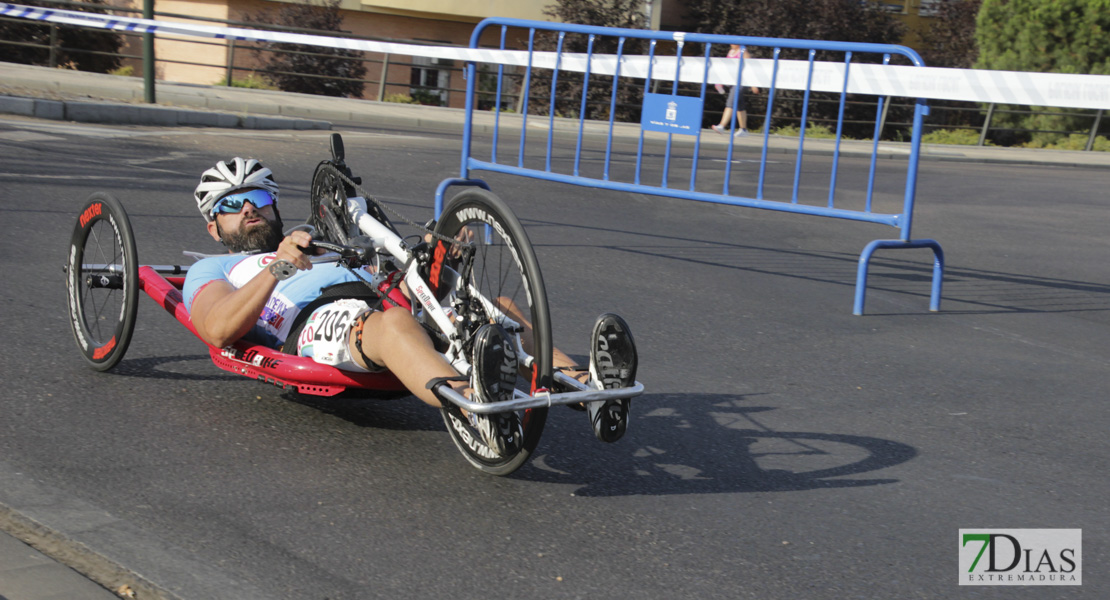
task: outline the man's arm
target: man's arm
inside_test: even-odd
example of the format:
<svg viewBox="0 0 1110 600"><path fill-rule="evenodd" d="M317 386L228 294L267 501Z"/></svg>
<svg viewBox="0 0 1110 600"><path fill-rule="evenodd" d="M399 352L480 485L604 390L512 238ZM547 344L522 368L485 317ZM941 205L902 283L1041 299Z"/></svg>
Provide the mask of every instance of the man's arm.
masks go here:
<svg viewBox="0 0 1110 600"><path fill-rule="evenodd" d="M193 300L190 312L193 325L201 338L212 346L224 347L242 338L256 323L277 284L277 279L265 268L241 288L236 289L226 281L213 281L202 288ZM312 269L311 261L301 250L313 240L305 231L295 231L282 240L276 252L276 259L289 261L300 270Z"/></svg>

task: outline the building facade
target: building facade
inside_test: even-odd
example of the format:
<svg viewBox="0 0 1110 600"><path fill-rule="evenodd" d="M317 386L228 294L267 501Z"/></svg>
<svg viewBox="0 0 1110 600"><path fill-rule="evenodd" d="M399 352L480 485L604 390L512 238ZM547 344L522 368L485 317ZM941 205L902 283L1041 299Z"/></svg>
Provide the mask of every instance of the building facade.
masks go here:
<svg viewBox="0 0 1110 600"><path fill-rule="evenodd" d="M341 0L339 6L343 19L342 27L354 37L408 43L467 46L474 26L484 18L495 16L544 21L552 20L543 11L553 0ZM366 53L366 82L362 98L375 99L418 96L423 102L439 102L445 106L461 107L464 103L462 65L452 61ZM227 83L229 66L233 79L246 79L261 63L258 53L252 51L249 43L222 40L170 39L158 37L155 44L156 78L169 81L202 84ZM268 12L274 13L285 3L296 3L304 0L155 0L155 10L159 19L184 22L234 25ZM654 29L678 28L682 11L681 0L643 0L643 13ZM125 52L140 54L137 39ZM508 47L522 47L523 40L506 40ZM129 0L132 8L141 8L143 0ZM490 39L486 45L495 46L499 40Z"/></svg>
<svg viewBox="0 0 1110 600"><path fill-rule="evenodd" d="M474 26L484 18L495 16L544 21L551 20L543 11L556 0L339 0L343 29L355 37L385 41L467 47ZM362 96L368 99L419 98L421 102L461 108L464 104L462 65L449 60L364 53L366 72ZM234 79L246 79L262 65L262 60L249 43L196 38L170 39L160 37L156 39L156 77L163 80L199 84L226 84L229 71ZM155 10L161 20L235 25L250 20L258 21L263 13L275 13L285 4L301 3L305 0L155 0ZM918 40L943 0L874 0L907 23L907 44ZM685 3L681 0L643 0L644 17L653 29L682 30ZM527 40L506 39L509 48L523 48ZM495 47L500 41L492 38L483 40L483 46ZM127 52L141 54L136 41ZM128 0L134 8L141 8L142 0Z"/></svg>

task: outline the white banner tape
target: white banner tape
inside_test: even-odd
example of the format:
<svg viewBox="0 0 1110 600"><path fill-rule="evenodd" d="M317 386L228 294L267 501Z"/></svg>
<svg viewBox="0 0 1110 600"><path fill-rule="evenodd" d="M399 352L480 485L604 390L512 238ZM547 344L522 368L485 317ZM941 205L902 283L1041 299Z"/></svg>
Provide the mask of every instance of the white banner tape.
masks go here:
<svg viewBox="0 0 1110 600"><path fill-rule="evenodd" d="M769 88L774 74L777 89L806 89L806 81L811 77L810 90L826 92L839 92L845 89L845 68L849 70L846 91L853 93L916 98L959 100L973 102L1097 109L1110 109L1110 76L935 68L857 63L815 62L810 76L810 65L807 61L779 60L777 76L771 59L749 59L744 61L743 85ZM519 66L528 66L529 54L525 51L427 46L161 21L0 3L0 15L78 26L168 36L179 36L302 44L361 51ZM606 75L615 74L617 63L615 55L594 55L590 60L586 54L534 52L530 61L534 68L552 69L558 64L560 70ZM732 84L737 80L738 59L713 58L709 60L708 83ZM705 73L705 60L700 57L683 57L678 74L679 81L700 83ZM622 77L647 78L649 63L647 55L621 57L620 72ZM675 77L675 57L657 56L651 71L653 79L672 81Z"/></svg>

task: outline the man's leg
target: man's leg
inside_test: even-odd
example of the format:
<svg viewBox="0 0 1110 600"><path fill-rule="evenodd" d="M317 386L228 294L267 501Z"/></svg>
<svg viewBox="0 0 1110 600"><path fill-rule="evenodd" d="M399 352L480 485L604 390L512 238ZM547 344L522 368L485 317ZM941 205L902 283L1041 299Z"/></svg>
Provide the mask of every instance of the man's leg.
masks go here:
<svg viewBox="0 0 1110 600"><path fill-rule="evenodd" d="M428 382L434 379L446 377L455 377L459 375L435 348L426 330L406 310L392 309L370 313L362 324L361 333L362 337L361 352L355 347L355 340L360 330L353 328L349 342L352 356L361 367L373 370L373 366L366 364L366 359L386 368L391 372L418 398L431 406L442 407L440 400L426 387ZM461 381L449 382L457 391L465 396L470 390L469 383Z"/></svg>
<svg viewBox="0 0 1110 600"><path fill-rule="evenodd" d="M411 393L427 404L439 408L444 406L428 383L437 379L458 377L456 371L435 348L427 331L406 310L394 309L370 313L352 330L348 343L352 355L360 366L369 370L374 369L369 361L392 372ZM512 399L516 355L505 347L504 330L491 331L490 326L479 331L475 343L475 354L472 359L473 374L469 381L448 381L454 390L474 401L491 402ZM451 405L448 409L461 415L495 454L502 455L513 449L518 450L523 439L519 417L513 412L490 415L469 414Z"/></svg>
<svg viewBox="0 0 1110 600"><path fill-rule="evenodd" d="M521 344L526 353L533 354L533 327L528 317L524 314L522 309L512 299L505 297L498 297L495 302L502 312L515 321L522 325ZM576 366L578 363L558 348L552 347L552 364L555 369ZM575 376L585 384L588 379L589 371L581 370Z"/></svg>

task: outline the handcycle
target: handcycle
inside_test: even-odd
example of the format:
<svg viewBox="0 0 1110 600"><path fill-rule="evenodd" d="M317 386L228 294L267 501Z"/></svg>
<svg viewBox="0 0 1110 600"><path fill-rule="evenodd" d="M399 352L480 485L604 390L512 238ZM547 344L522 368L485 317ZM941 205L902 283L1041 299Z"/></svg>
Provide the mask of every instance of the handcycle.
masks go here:
<svg viewBox="0 0 1110 600"><path fill-rule="evenodd" d="M327 253L312 258L314 263L335 265L355 272L364 291L370 290L388 310L410 310L429 332L438 348L460 376L467 376L472 368L468 356L477 328L494 321L508 332L521 366L512 400L487 403L473 402L445 385L438 389L441 399L460 409L481 415L518 411L524 436L518 450L499 456L475 438L460 420L460 412L445 405L440 412L453 442L470 464L489 474L508 475L525 463L538 445L550 407L631 398L643 393L642 383L615 389L594 389L552 366L552 335L546 292L532 245L513 211L495 194L478 187L467 188L454 197L437 220L423 227L408 221L424 234L403 238L386 214L387 207L364 190L347 165L341 136L331 134L331 159L319 163L312 178L309 222L300 226L312 231L316 248ZM181 293L188 267L180 265L139 265L131 224L121 201L104 191L90 195L80 213L72 235L66 263L69 322L82 357L96 370L109 371L123 359L134 332L139 290L160 305L196 336ZM389 373L355 373L241 339L225 348L208 345L211 361L221 369L308 395L334 396L350 389L382 395L403 395L404 387Z"/></svg>

